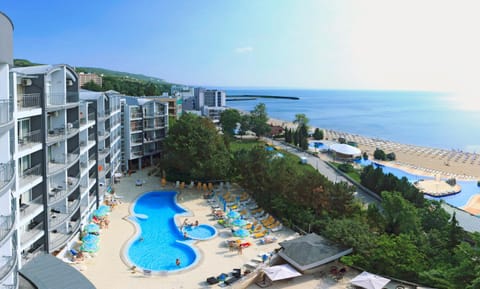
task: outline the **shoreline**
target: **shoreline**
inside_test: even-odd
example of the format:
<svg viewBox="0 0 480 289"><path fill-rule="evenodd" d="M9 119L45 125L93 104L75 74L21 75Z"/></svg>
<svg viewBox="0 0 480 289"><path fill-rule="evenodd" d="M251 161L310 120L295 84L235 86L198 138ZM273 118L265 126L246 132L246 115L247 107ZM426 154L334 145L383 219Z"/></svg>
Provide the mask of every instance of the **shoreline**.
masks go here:
<svg viewBox="0 0 480 289"><path fill-rule="evenodd" d="M386 162L376 161L383 164L404 170L409 173L433 177L438 176L442 178L455 178L461 180L480 180L480 154L467 152L404 144L377 138L368 137L360 135L323 128L318 128L324 130L324 140L337 140L342 137L349 141L357 142L359 149L363 152L367 152L370 158L373 158L373 153L376 148L382 149L387 153L394 152L396 156L396 161L392 162ZM273 118L269 118L268 123L272 125L280 126L294 129L298 126L290 121L286 121ZM317 128L312 126L310 129Z"/></svg>

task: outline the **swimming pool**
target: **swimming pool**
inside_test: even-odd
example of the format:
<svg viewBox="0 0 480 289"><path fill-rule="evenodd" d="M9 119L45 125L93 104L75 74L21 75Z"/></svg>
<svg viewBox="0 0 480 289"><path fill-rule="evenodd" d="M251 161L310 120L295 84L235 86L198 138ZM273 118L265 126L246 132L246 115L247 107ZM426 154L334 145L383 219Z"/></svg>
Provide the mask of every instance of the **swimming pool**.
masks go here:
<svg viewBox="0 0 480 289"><path fill-rule="evenodd" d="M216 229L212 226L206 224L202 224L198 226L187 226L182 230L187 233L188 238L198 240L206 240L214 238L217 234L217 233Z"/></svg>
<svg viewBox="0 0 480 289"><path fill-rule="evenodd" d="M457 184L461 186L462 189L460 193L452 195L447 196L435 197L424 195L425 198L430 199L439 200L443 200L447 203L453 206L460 208L464 207L472 196L480 194L480 188L477 187L477 181L457 180ZM400 178L404 177L408 179L408 181L412 183L421 179L435 179L431 176L427 176L412 174L398 168L391 167L387 166L383 166L369 160L364 160L363 159L355 161L363 166L372 164L376 167L380 166L385 174L391 173L397 177Z"/></svg>
<svg viewBox="0 0 480 289"><path fill-rule="evenodd" d="M177 226L175 222L175 215L186 215L187 211L179 206L176 202L176 192L165 192L153 191L145 194L139 197L133 205L132 216L145 215L147 218L132 217L131 219L137 226L138 231L136 236L127 244L124 256L129 265L135 265L137 268L154 272L168 272L184 270L193 266L200 260L200 252L193 245L192 240L185 240L183 234ZM176 265L176 259L180 259L180 265ZM202 225L197 227L205 228L209 225ZM216 231L214 227L215 232L212 237L216 236Z"/></svg>

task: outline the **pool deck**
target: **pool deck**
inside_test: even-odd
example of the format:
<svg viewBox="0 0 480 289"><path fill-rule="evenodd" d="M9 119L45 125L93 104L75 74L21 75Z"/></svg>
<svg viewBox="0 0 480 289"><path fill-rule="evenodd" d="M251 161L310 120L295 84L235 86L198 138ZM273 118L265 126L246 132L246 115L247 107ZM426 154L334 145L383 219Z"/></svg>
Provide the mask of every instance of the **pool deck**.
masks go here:
<svg viewBox="0 0 480 289"><path fill-rule="evenodd" d="M120 183L116 184L114 188L117 195L123 196L122 203L115 208L110 214L110 228L101 230L100 249L96 256L86 259L82 264L74 265L99 289L107 289L111 288L122 289L140 288L144 289L155 288L221 288L217 285L208 286L205 282L207 277L216 276L223 272L228 273L234 268L241 268L259 254L278 248L278 243L263 245L254 245L243 250L243 254L239 255L235 252L230 252L224 244L226 240L232 237L229 229L222 229L217 226L218 236L210 240L198 241L195 245L203 255L197 266L183 272L160 275L147 276L141 272L132 274L128 267L121 259L123 247L126 243L135 233L135 226L125 218L129 215L129 209L133 201L142 193L157 190L176 190L170 184L162 188L158 177L148 177L148 168L143 171L134 173L129 177L123 177ZM185 189L178 198L178 202L192 213L191 221L198 219L200 223L215 224L209 215L211 211L210 207L202 197L202 192L192 189ZM274 234L280 241L292 236L295 232L285 229ZM146 182L141 186L135 186L135 179L141 179ZM274 288L296 288L291 281L287 286ZM312 287L302 282L297 288ZM312 277L314 281L317 286L320 282ZM317 287L321 288L336 288L334 287ZM255 244L253 239L248 240ZM252 288L258 288L255 284Z"/></svg>

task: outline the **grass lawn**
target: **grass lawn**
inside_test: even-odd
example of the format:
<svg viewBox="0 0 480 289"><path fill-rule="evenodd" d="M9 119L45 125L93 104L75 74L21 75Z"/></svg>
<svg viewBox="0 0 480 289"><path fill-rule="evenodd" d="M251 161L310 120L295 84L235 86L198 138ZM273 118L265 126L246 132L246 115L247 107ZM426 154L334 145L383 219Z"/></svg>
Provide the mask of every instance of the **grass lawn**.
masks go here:
<svg viewBox="0 0 480 289"><path fill-rule="evenodd" d="M355 170L346 174L358 183L361 183L360 174L361 173L360 170L353 169ZM342 163L331 162L330 163L338 169L341 164Z"/></svg>

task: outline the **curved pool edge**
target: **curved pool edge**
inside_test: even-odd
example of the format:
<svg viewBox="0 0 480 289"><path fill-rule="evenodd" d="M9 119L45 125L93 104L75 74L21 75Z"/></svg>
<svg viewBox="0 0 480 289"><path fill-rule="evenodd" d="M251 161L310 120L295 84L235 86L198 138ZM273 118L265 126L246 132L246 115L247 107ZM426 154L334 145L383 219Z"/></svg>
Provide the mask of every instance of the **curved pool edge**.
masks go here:
<svg viewBox="0 0 480 289"><path fill-rule="evenodd" d="M205 241L210 240L218 236L218 231L214 226L207 224L200 224L199 226L209 227L209 228L213 229L214 233L214 234L206 238L198 238L190 236L188 236L188 238L196 242L199 241ZM186 232L183 230L182 228L182 232Z"/></svg>
<svg viewBox="0 0 480 289"><path fill-rule="evenodd" d="M121 260L127 265L127 270L136 265L128 258L128 250L133 243L141 236L141 230L139 224L134 219L136 214L133 210L138 200L143 196L149 193L158 192L175 192L174 200L176 205L186 212L174 215L174 220L177 230L181 231L179 228L178 221L180 217L192 217L194 216L188 208L184 207L178 203L179 192L174 190L156 190L154 191L149 191L139 194L132 202L129 206L129 215L122 218L132 224L134 228L134 232L132 236L124 242L121 248L120 255ZM186 272L192 270L197 266L202 263L202 258L204 255L203 251L197 247L189 244L189 240L186 241L178 240L176 242L190 247L196 255L194 262L187 267L175 270L147 270L149 274L161 276ZM142 273L146 274L146 269L136 267L138 271L140 268ZM190 242L195 243L200 240L191 239Z"/></svg>

